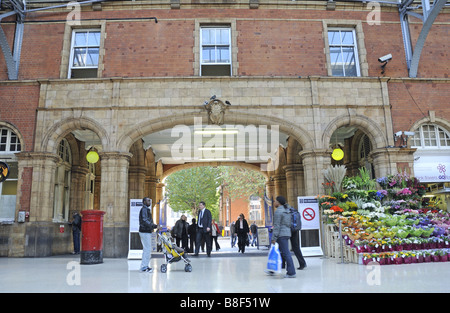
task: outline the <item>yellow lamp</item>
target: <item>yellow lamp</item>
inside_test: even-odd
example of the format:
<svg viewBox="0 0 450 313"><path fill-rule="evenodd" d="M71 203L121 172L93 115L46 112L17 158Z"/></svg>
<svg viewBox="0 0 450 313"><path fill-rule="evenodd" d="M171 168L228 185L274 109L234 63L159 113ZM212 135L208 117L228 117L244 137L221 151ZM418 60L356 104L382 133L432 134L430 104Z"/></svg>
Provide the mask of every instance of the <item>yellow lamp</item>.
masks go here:
<svg viewBox="0 0 450 313"><path fill-rule="evenodd" d="M342 160L344 156L344 154L343 150L342 150L338 148L336 149L334 149L332 153L332 158L337 161Z"/></svg>
<svg viewBox="0 0 450 313"><path fill-rule="evenodd" d="M89 163L93 163L93 164L98 162L99 158L99 156L97 152L93 150L91 150L87 153L86 158Z"/></svg>

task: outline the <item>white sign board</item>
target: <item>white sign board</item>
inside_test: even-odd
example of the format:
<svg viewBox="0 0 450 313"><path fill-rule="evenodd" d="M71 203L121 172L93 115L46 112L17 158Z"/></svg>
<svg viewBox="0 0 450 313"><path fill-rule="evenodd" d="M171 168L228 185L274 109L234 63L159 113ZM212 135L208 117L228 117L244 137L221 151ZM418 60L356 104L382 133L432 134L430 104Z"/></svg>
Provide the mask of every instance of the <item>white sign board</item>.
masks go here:
<svg viewBox="0 0 450 313"><path fill-rule="evenodd" d="M318 200L314 197L298 197L298 209L302 219L302 230L309 229L320 229L320 222L319 209Z"/></svg>
<svg viewBox="0 0 450 313"><path fill-rule="evenodd" d="M300 232L300 237L302 237L302 232L305 236L307 234L310 238L312 242L315 242L319 245L315 246L309 246L305 247L301 246L302 240L300 240L300 243L302 251L305 256L320 255L324 255L321 248L320 227L320 214L318 201L316 197L298 197L298 210L301 216L302 225L302 229Z"/></svg>
<svg viewBox="0 0 450 313"><path fill-rule="evenodd" d="M437 183L442 182L450 182L450 154L447 150L445 155L440 152L434 151L417 151L414 155L414 176L421 182Z"/></svg>
<svg viewBox="0 0 450 313"><path fill-rule="evenodd" d="M270 244L268 228L264 227L258 227L257 231L258 237L258 246L270 246Z"/></svg>
<svg viewBox="0 0 450 313"><path fill-rule="evenodd" d="M129 244L128 259L142 259L142 254L143 250L132 247L132 240L140 240L139 235L139 216L140 210L143 206L142 199L130 199L130 209L129 232ZM156 237L157 237L156 233L152 233L152 251L156 251ZM151 203L150 206L151 208Z"/></svg>

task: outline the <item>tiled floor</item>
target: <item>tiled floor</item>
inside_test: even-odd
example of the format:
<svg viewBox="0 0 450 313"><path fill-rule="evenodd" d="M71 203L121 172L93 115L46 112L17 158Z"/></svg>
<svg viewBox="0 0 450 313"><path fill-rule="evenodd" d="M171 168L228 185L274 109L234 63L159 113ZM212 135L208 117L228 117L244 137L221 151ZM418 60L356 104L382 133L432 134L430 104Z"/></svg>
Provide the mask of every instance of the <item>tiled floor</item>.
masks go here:
<svg viewBox="0 0 450 313"><path fill-rule="evenodd" d="M44 258L0 258L0 292L45 292L57 293L62 292L107 293L111 292L130 293L152 292L179 293L243 293L250 292L255 293L346 292L386 292L390 293L403 292L450 292L450 262L379 266L371 267L354 264L340 264L337 260L318 257L306 257L307 269L297 272L297 278L283 278L282 275L268 276L264 273L266 262L267 250L248 249L246 254L230 253L231 248L225 248L226 252L214 253L209 259L204 253L197 257L191 257L193 270L189 272L184 272L184 264L180 262L169 265L167 273L163 273L159 270L163 260L160 255L152 258L151 265L155 270L153 274L138 272L140 261L123 259L104 259L104 263L92 265L79 265L79 256L59 256ZM294 263L298 265L294 257Z"/></svg>

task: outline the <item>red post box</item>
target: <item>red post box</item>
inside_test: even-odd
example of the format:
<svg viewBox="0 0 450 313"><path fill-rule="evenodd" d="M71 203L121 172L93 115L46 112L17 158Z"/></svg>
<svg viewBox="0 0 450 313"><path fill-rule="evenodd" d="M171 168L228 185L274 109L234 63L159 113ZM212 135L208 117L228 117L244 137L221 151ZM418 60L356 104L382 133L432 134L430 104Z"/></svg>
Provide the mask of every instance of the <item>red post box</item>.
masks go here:
<svg viewBox="0 0 450 313"><path fill-rule="evenodd" d="M80 256L80 264L94 264L103 263L103 255L102 251L103 247L103 216L106 212L98 210L87 210L81 211L82 219L82 246Z"/></svg>

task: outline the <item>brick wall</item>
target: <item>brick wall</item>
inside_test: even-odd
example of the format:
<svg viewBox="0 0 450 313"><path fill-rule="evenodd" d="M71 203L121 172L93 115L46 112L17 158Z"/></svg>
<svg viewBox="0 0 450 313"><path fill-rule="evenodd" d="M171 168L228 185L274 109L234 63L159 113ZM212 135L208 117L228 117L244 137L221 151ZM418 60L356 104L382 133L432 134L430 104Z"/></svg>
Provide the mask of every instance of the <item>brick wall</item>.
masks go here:
<svg viewBox="0 0 450 313"><path fill-rule="evenodd" d="M93 12L85 9L81 13L81 19L108 19L106 23L106 35L103 77L142 77L189 76L193 75L194 54L194 19L214 19L225 22L235 19L236 23L239 68L238 75L298 76L315 75L326 75L326 63L322 21L345 20L362 22L370 76L381 76L380 64L377 59L381 56L390 53L394 56L387 66L385 76L394 77L408 77L399 18L397 11L381 12L381 25L368 25L366 21L368 11L337 10L333 11L280 8L274 9L216 9L206 6L204 8L175 10L131 10L103 11ZM30 14L25 25L20 74L20 79L59 78L66 13L54 13L42 12ZM419 77L449 77L449 41L441 39L449 35L448 14L441 13L432 28L423 51L419 68ZM412 20L411 29L414 43L417 39L422 26L420 22ZM4 24L3 27L11 44L14 30L13 24ZM7 79L3 54L0 54L0 79ZM159 23L155 24L153 20L139 20L157 15Z"/></svg>
<svg viewBox="0 0 450 313"><path fill-rule="evenodd" d="M388 83L390 102L392 109L392 116L394 132L402 130L403 131L410 130L414 123L423 118L429 116L429 111L435 111L435 116L450 121L450 90L447 85L441 81L419 82L413 80L399 81L401 80Z"/></svg>
<svg viewBox="0 0 450 313"><path fill-rule="evenodd" d="M39 94L39 86L37 83L27 84L11 83L9 84L0 84L0 121L8 122L18 129L20 133L23 137L25 141L21 151L33 151L33 144L35 127L36 109L38 104Z"/></svg>

